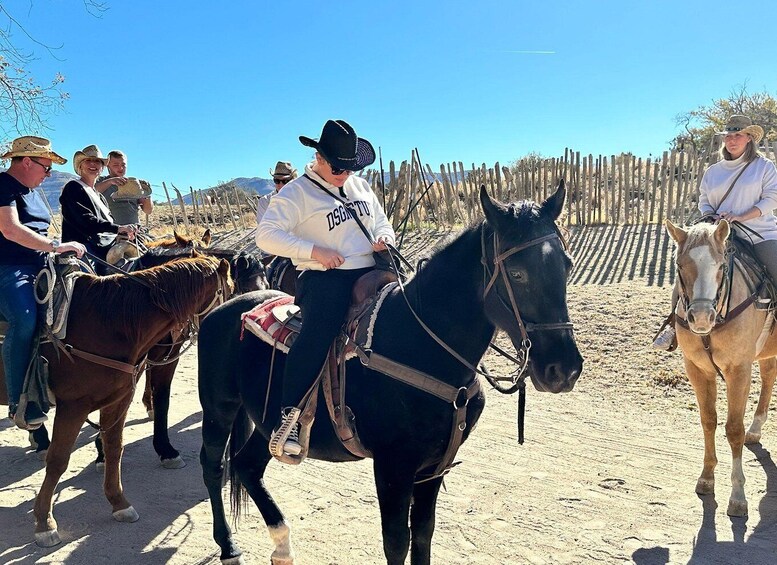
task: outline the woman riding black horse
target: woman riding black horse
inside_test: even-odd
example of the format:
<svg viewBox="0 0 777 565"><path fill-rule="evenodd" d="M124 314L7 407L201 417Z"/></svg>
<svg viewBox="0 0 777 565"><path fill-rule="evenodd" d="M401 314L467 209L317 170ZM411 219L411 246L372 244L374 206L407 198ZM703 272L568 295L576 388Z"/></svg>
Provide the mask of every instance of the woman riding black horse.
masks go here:
<svg viewBox="0 0 777 565"><path fill-rule="evenodd" d="M459 445L450 445L456 435L459 444L466 439L483 410L486 399L474 370L498 328L504 330L527 363L524 368L538 390L554 392L571 391L582 370L582 359L575 342L566 304L566 281L572 264L555 223L563 207L565 192L561 183L558 191L540 206L530 202L506 206L493 201L482 187L480 198L486 218L434 252L400 290L388 291L376 320L369 352L370 364L378 354L424 380L432 394L374 370L365 369L357 359L347 362L346 404L354 411L359 438L372 457L382 522L384 552L389 565L403 564L410 549L414 565L429 564L436 500L447 465ZM272 563L292 563L288 523L264 486L263 473L272 457L267 449L274 418L282 403L278 377L284 370L285 356L248 333L239 341L242 314L278 292L262 291L244 295L217 309L202 324L199 345L199 390L203 413L203 445L200 458L214 518L214 538L220 546L222 563L239 563L240 553L226 521L221 493L225 454L229 442L234 508L240 508L239 485L243 485L262 513L275 545ZM311 431L308 457L331 461L357 460L335 437L324 403L319 401L317 418ZM442 400L438 394L453 392L453 400ZM249 437L249 417L256 427Z"/></svg>

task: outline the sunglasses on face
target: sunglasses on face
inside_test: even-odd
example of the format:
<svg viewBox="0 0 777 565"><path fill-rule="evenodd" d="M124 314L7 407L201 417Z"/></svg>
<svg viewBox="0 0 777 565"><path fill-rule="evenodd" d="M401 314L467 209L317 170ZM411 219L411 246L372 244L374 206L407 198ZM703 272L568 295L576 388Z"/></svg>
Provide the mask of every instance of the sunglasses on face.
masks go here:
<svg viewBox="0 0 777 565"><path fill-rule="evenodd" d="M274 179L274 183L277 185L284 185L291 181L287 179Z"/></svg>
<svg viewBox="0 0 777 565"><path fill-rule="evenodd" d="M330 164L330 168L333 175L336 176L344 174L342 173L353 174L354 171L351 171L346 169L342 169L336 168Z"/></svg>
<svg viewBox="0 0 777 565"><path fill-rule="evenodd" d="M35 163L42 167L47 175L50 174L52 170L52 166L47 166L37 160L30 157L30 160Z"/></svg>

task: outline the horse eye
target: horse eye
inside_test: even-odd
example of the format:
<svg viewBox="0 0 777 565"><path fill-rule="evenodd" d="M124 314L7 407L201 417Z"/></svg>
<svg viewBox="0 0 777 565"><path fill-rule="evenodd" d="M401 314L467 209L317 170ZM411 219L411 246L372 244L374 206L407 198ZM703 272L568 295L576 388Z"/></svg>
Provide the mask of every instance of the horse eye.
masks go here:
<svg viewBox="0 0 777 565"><path fill-rule="evenodd" d="M523 273L521 271L517 270L510 270L509 273L510 277L516 280L517 281L523 281L524 277Z"/></svg>

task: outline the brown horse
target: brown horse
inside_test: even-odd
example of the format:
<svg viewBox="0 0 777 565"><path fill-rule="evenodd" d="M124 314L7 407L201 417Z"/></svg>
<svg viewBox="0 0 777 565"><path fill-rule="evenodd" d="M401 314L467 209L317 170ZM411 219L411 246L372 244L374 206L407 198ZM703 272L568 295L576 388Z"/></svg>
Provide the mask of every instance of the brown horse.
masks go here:
<svg viewBox="0 0 777 565"><path fill-rule="evenodd" d="M125 418L148 353L162 338L194 316L202 316L233 291L228 261L204 256L196 256L135 273L133 277L122 275L99 277L85 275L77 279L73 292L68 330L66 352L53 350L51 345L45 345L44 353L50 362L50 384L57 404L51 444L47 453L45 478L34 505L36 544L47 547L58 544L60 540L52 510L52 498L60 477L67 468L72 447L81 428L90 412L99 410L102 439L105 447L104 491L117 521L134 522L139 516L124 496L120 476L123 431Z"/></svg>
<svg viewBox="0 0 777 565"><path fill-rule="evenodd" d="M678 343L682 349L687 374L696 394L705 443L704 466L696 487L697 494L714 494L714 471L717 461L715 450L717 380L719 375L725 380L728 405L726 434L732 453L732 490L727 511L730 516L747 516L747 502L744 490L745 479L742 466L743 443L759 443L777 373L777 334L769 332L773 314L754 308L754 295L737 263L730 270L727 244L730 228L725 219L716 225L697 224L686 231L666 220L666 229L676 243L677 282L676 289L680 298L676 311ZM752 363L759 360L762 383L759 400L752 424L745 434L744 413L750 389Z"/></svg>

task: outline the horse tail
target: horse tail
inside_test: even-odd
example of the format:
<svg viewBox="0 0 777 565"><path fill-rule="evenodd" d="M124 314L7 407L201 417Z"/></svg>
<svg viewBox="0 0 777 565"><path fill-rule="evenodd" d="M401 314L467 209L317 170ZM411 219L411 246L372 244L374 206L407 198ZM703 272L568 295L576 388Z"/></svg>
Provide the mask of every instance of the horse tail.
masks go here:
<svg viewBox="0 0 777 565"><path fill-rule="evenodd" d="M245 445L252 432L252 425L244 406L241 405L234 419L227 448L228 456L228 468L226 472L230 483L230 503L232 516L235 523L240 519L241 515L248 511L249 504L246 490L240 479L236 469L236 465L232 464L241 448Z"/></svg>

